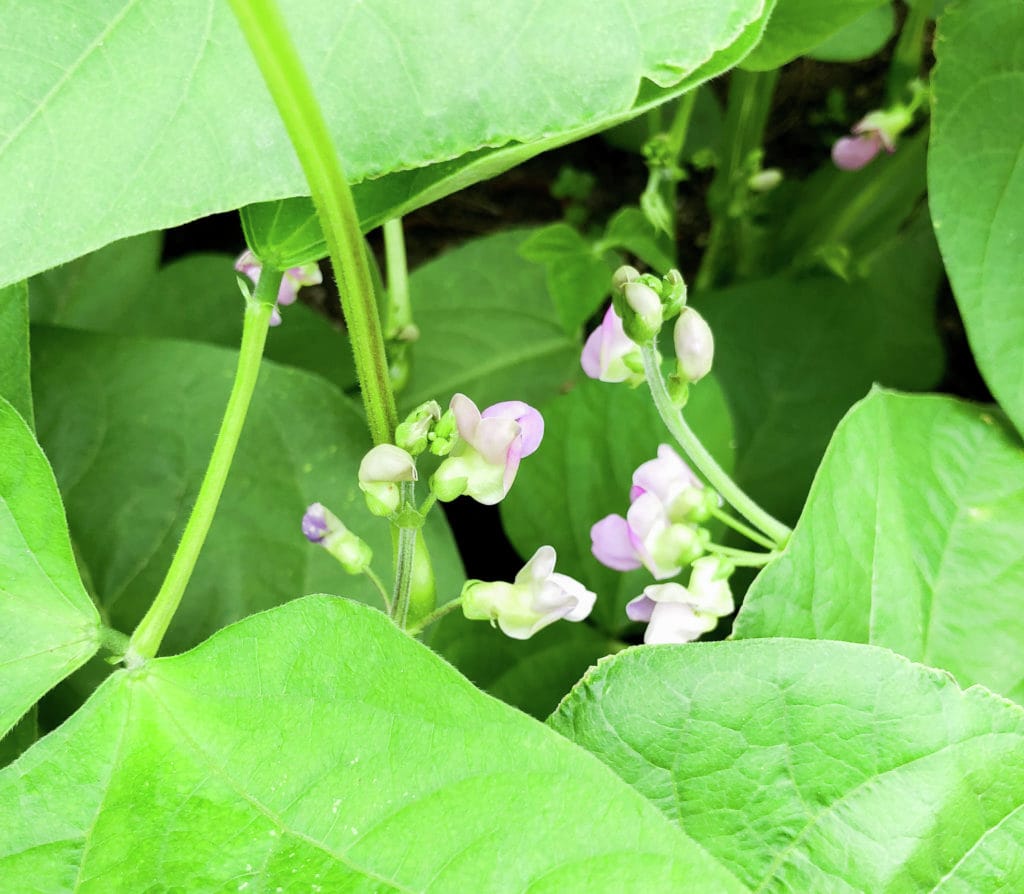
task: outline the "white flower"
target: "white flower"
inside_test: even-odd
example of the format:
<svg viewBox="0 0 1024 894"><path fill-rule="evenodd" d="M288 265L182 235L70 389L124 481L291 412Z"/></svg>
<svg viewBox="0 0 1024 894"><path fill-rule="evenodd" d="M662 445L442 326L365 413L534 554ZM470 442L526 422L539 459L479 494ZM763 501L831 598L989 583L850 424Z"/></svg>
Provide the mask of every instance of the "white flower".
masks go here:
<svg viewBox="0 0 1024 894"><path fill-rule="evenodd" d="M466 618L473 620L489 620L497 625L510 638L525 640L541 629L561 619L577 622L589 616L597 596L571 577L555 572L556 552L552 546L541 546L516 577L514 583L496 582L468 581L462 591L462 609Z"/></svg>
<svg viewBox="0 0 1024 894"><path fill-rule="evenodd" d="M632 600L625 609L631 620L648 623L643 641L648 644L681 643L693 641L703 633L715 629L719 618L733 612L735 607L728 579L732 569L728 563L714 556L706 556L693 562L689 585L685 587L677 582L648 586L642 595Z"/></svg>

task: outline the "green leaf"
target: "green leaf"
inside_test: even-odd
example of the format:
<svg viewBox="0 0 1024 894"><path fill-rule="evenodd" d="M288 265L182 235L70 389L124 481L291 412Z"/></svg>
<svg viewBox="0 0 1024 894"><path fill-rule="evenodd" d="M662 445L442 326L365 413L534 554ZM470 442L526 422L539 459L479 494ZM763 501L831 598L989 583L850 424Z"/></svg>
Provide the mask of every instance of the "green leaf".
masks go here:
<svg viewBox="0 0 1024 894"><path fill-rule="evenodd" d="M1024 767L1018 757L1024 745L1024 712L980 687L961 691L947 674L918 666L881 649L861 645L777 640L634 648L604 662L581 682L548 723L599 757L756 891L983 892L1019 890L1024 884Z"/></svg>
<svg viewBox="0 0 1024 894"><path fill-rule="evenodd" d="M640 209L635 207L624 207L612 217L608 224L602 241L610 247L620 248L633 254L659 274L664 274L675 265L674 245L664 234L656 231Z"/></svg>
<svg viewBox="0 0 1024 894"><path fill-rule="evenodd" d="M626 890L670 891L739 892L742 886L598 761L540 724L480 693L464 678L377 613L335 597L311 597L241 622L185 656L154 661L136 672L120 671L99 690L80 713L0 775L0 804L7 816L18 810L19 821L0 829L0 888L7 890L251 890L499 892L620 892Z"/></svg>
<svg viewBox="0 0 1024 894"><path fill-rule="evenodd" d="M785 555L762 572L750 591L734 627L737 638L779 636L845 640L883 645L918 661L951 671L963 685L980 683L1019 701L1024 699L1024 623L1017 603L1024 588L1024 559L1014 547L1024 539L1024 452L1017 438L983 408L941 397L900 395L876 392L852 410L837 430L812 489L808 504Z"/></svg>
<svg viewBox="0 0 1024 894"><path fill-rule="evenodd" d="M742 63L747 70L765 71L777 68L815 48L875 7L883 5L889 0L778 0L774 13L770 19L762 41Z"/></svg>
<svg viewBox="0 0 1024 894"><path fill-rule="evenodd" d="M196 343L110 337L56 330L37 331L35 376L39 431L65 496L70 527L99 597L115 626L127 632L138 622L159 588L199 488L230 389L237 353ZM364 577L349 577L325 551L308 543L299 530L304 507L317 500L326 504L374 548L374 569L385 579L391 579L391 542L388 524L369 514L357 486L358 463L371 444L363 418L348 400L319 377L265 363L218 512L185 596L165 639L167 651L188 647L229 622L304 592L343 591L368 603L379 604L379 595ZM441 513L434 513L426 529L441 593L460 591L463 580L460 562Z"/></svg>
<svg viewBox="0 0 1024 894"><path fill-rule="evenodd" d="M30 379L29 317L28 291L25 283L17 283L0 290L0 398L7 400L31 426L33 422L33 406Z"/></svg>
<svg viewBox="0 0 1024 894"><path fill-rule="evenodd" d="M247 244L263 263L282 270L319 260L327 255L327 246L312 200L308 197L295 197L277 201L253 204L239 210Z"/></svg>
<svg viewBox="0 0 1024 894"><path fill-rule="evenodd" d="M446 404L454 392L465 392L482 408L497 401L517 399L536 405L552 396L577 375L579 343L566 334L547 289L543 269L526 261L518 251L529 230L496 234L470 242L414 270L409 279L414 320L421 333L412 350L412 373L408 386L400 395L401 407L410 409L431 398Z"/></svg>
<svg viewBox="0 0 1024 894"><path fill-rule="evenodd" d="M565 223L555 223L535 231L522 242L518 252L527 260L544 266L548 293L554 302L565 331L574 337L610 293L612 276L615 266L595 244L583 236L573 227Z"/></svg>
<svg viewBox="0 0 1024 894"><path fill-rule="evenodd" d="M444 618L430 642L431 646L453 664L475 684L497 698L541 719L547 717L587 669L610 651L612 645L607 637L585 623L556 623L524 641L512 639L488 624L465 619L460 613Z"/></svg>
<svg viewBox="0 0 1024 894"><path fill-rule="evenodd" d="M943 351L934 320L934 305L941 268L932 237L925 226L914 228L873 258L868 276L849 284L827 277L777 278L741 285L700 298L697 304L716 334L715 372L727 396L736 426L737 476L746 490L774 514L791 521L798 516L811 481L834 428L848 408L877 382L908 389L925 389L934 385L942 373Z"/></svg>
<svg viewBox="0 0 1024 894"><path fill-rule="evenodd" d="M868 58L881 51L895 31L895 9L889 2L870 9L858 18L833 34L809 52L808 56L819 61L830 62L853 62Z"/></svg>
<svg viewBox="0 0 1024 894"><path fill-rule="evenodd" d="M43 694L87 660L98 649L100 641L100 618L79 578L53 473L30 429L10 403L0 397L0 533L0 692L0 738L4 735Z"/></svg>
<svg viewBox="0 0 1024 894"><path fill-rule="evenodd" d="M930 200L935 230L978 365L993 393L1019 430L1024 432L1024 279L1021 275L1021 257L1024 250L1024 117L1020 113L1020 98L1024 85L1024 48L1018 38L1024 27L1024 6L1017 0L979 0L951 6L941 20L936 45L937 64L932 84L934 108L933 133L928 162Z"/></svg>
<svg viewBox="0 0 1024 894"><path fill-rule="evenodd" d="M18 64L6 67L0 90L8 98L0 117L0 190L9 197L0 226L0 286L130 234L158 229L221 210L305 193L306 186L287 137L228 6L188 0L170 6L157 0L137 0L128 7L104 0L86 0L72 9L12 7L4 22L6 43L18 47ZM358 4L294 0L285 11L352 182L449 162L471 152L511 147L498 166L507 170L523 146L530 155L631 116L645 81L661 91L681 91L735 63L760 32L770 4L762 0L651 0L599 6L578 0L538 7L529 0L501 3L465 0L444 9L387 0ZM571 41L552 40L552 35L572 33ZM464 184L479 177L462 170Z"/></svg>
<svg viewBox="0 0 1024 894"><path fill-rule="evenodd" d="M557 570L578 579L599 596L591 617L606 630L616 634L628 625L623 606L652 581L645 570L621 573L601 565L591 554L590 527L608 514L626 512L632 473L638 465L655 457L660 443L672 443L645 387L636 389L584 379L567 395L557 398L541 408L545 419L545 438L537 452L522 463L515 486L501 505L502 520L510 540L522 556L528 557L543 544L553 545L558 555ZM723 396L714 379L709 377L691 389L686 418L718 461L728 469L732 467L732 425Z"/></svg>

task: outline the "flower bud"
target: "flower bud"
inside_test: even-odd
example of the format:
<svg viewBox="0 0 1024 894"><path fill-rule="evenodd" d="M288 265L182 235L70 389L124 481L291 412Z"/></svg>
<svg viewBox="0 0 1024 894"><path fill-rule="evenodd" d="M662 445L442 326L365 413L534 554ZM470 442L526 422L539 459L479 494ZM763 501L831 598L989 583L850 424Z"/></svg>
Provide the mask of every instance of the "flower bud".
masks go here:
<svg viewBox="0 0 1024 894"><path fill-rule="evenodd" d="M748 178L747 182L747 186L752 192L761 193L768 192L776 188L781 182L783 178L782 171L778 168L768 168L759 171Z"/></svg>
<svg viewBox="0 0 1024 894"><path fill-rule="evenodd" d="M688 294L686 284L680 272L676 269L672 269L663 277L664 311L665 318L669 319L679 313L686 304Z"/></svg>
<svg viewBox="0 0 1024 894"><path fill-rule="evenodd" d="M395 442L397 446L416 456L423 452L428 446L431 430L441 415L440 405L433 399L422 404L412 411L405 420L397 426L395 434Z"/></svg>
<svg viewBox="0 0 1024 894"><path fill-rule="evenodd" d="M430 445L430 452L439 456L447 456L458 442L459 436L456 417L453 410L448 409L436 423L429 437Z"/></svg>
<svg viewBox="0 0 1024 894"><path fill-rule="evenodd" d="M365 455L361 463L358 476L359 486L364 493L368 507L373 514L380 516L388 516L394 514L399 508L401 501L399 482L418 480L414 458L406 451L392 444L382 444L374 447Z"/></svg>
<svg viewBox="0 0 1024 894"><path fill-rule="evenodd" d="M623 314L623 321L626 333L636 342L641 343L648 341L660 330L663 320L663 311L661 297L656 290L643 282L629 282L624 285L622 292L627 313Z"/></svg>
<svg viewBox="0 0 1024 894"><path fill-rule="evenodd" d="M622 265L614 273L612 277L613 288L620 291L627 283L637 281L640 277L640 272L633 267L628 265Z"/></svg>
<svg viewBox="0 0 1024 894"><path fill-rule="evenodd" d="M341 520L320 503L314 503L307 508L302 520L302 531L309 541L325 548L335 558L349 574L361 574L369 567L372 557L372 551L368 544L348 529Z"/></svg>
<svg viewBox="0 0 1024 894"><path fill-rule="evenodd" d="M691 383L697 382L709 372L712 366L714 351L714 340L710 327L701 315L693 308L687 307L681 312L674 329L674 342L680 378Z"/></svg>

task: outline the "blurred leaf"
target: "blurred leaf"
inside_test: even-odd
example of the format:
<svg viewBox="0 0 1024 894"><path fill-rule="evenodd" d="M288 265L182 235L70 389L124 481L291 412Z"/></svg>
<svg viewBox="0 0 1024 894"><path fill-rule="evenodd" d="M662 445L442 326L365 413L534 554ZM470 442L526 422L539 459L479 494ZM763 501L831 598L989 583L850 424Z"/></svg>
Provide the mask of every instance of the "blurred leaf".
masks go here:
<svg viewBox="0 0 1024 894"><path fill-rule="evenodd" d="M885 3L870 9L858 18L833 34L807 54L810 58L825 62L853 62L868 58L881 51L895 31L895 10L891 3Z"/></svg>
<svg viewBox="0 0 1024 894"><path fill-rule="evenodd" d="M1024 31L1024 6L1017 0L979 0L951 6L941 20L936 45L937 63L933 83L934 135L928 161L929 183L934 226L976 361L992 392L1017 427L1024 433L1024 282L1021 259L1024 254L1024 118L1019 109L1024 81L1024 49L1018 36Z"/></svg>
<svg viewBox="0 0 1024 894"><path fill-rule="evenodd" d="M915 665L883 649L860 645L792 640L775 640L641 647L619 653L588 674L549 721L551 726L594 753L753 890L808 892L1014 891L1024 887L1024 765L1017 759L1024 745L1024 715L1020 708L977 686L962 692L946 673Z"/></svg>
<svg viewBox="0 0 1024 894"><path fill-rule="evenodd" d="M0 523L0 692L0 737L4 736L43 694L87 660L100 645L100 618L78 575L58 490L49 464L25 421L7 401L0 397Z"/></svg>
<svg viewBox="0 0 1024 894"><path fill-rule="evenodd" d="M762 40L743 62L742 68L754 71L765 71L777 68L810 51L860 18L875 7L883 5L889 0L779 0Z"/></svg>
<svg viewBox="0 0 1024 894"><path fill-rule="evenodd" d="M509 538L522 557L529 557L540 545L551 544L558 552L558 570L580 580L599 597L592 615L595 622L614 635L629 625L623 607L652 580L644 569L624 574L602 566L591 554L590 528L609 513L626 514L632 474L638 465L656 456L659 443L672 443L645 388L635 389L583 379L569 394L556 398L541 408L546 422L545 438L537 452L522 463L515 486L501 505L502 519ZM692 389L685 417L717 460L728 469L732 464L732 426L721 390L713 378L706 378Z"/></svg>
<svg viewBox="0 0 1024 894"><path fill-rule="evenodd" d="M671 240L662 233L657 232L640 209L633 207L624 207L612 217L607 226L602 242L608 245L628 252L641 260L656 272L663 275L675 266L674 247Z"/></svg>
<svg viewBox="0 0 1024 894"><path fill-rule="evenodd" d="M728 399L736 427L736 474L743 487L772 513L791 522L799 515L809 485L834 429L846 410L877 382L910 390L926 390L937 382L943 370L943 348L936 329L934 307L941 266L924 219L874 258L867 278L847 284L834 278L818 277L767 279L700 296L697 305L716 333L715 371Z"/></svg>
<svg viewBox="0 0 1024 894"><path fill-rule="evenodd" d="M567 223L555 223L535 231L522 242L518 252L527 260L544 266L548 293L554 302L565 331L574 337L610 293L611 279L615 266L596 245Z"/></svg>
<svg viewBox="0 0 1024 894"><path fill-rule="evenodd" d="M29 314L27 287L25 283L17 283L0 290L0 398L7 400L29 425L33 426L33 408L30 378Z"/></svg>
<svg viewBox="0 0 1024 894"><path fill-rule="evenodd" d="M336 597L304 598L239 623L187 655L153 661L137 672L120 671L102 686L80 713L0 774L0 810L20 820L0 827L0 888L7 891L147 891L272 890L492 892L615 892L647 890L728 893L746 889L605 766L541 724L488 697L378 613Z"/></svg>
<svg viewBox="0 0 1024 894"><path fill-rule="evenodd" d="M503 232L473 241L437 258L412 272L409 280L414 319L421 336L412 346L412 376L400 398L401 408L411 409L425 400L436 399L446 406L453 393L464 392L482 408L499 401L517 399L536 405L557 393L578 373L579 342L567 335L545 285L544 271L518 254L522 243L531 231Z"/></svg>
<svg viewBox="0 0 1024 894"><path fill-rule="evenodd" d="M912 659L951 671L963 685L980 683L1019 701L1024 700L1024 626L1018 601L1024 589L1024 559L1011 545L1024 541L1024 452L1018 439L983 408L935 396L906 396L876 392L855 407L839 426L812 489L808 504L785 555L762 572L751 588L734 628L735 637L804 637L869 643L890 648Z"/></svg>
<svg viewBox="0 0 1024 894"><path fill-rule="evenodd" d="M237 364L235 352L196 343L110 337L56 330L36 331L34 372L40 437L54 466L77 547L114 626L127 631L138 622L160 585L200 485ZM306 592L336 591L375 605L380 598L365 577L351 577L322 549L307 543L299 524L305 507L316 500L325 503L374 548L374 567L385 580L391 577L391 539L388 524L370 515L357 486L358 464L371 445L364 421L350 402L320 378L265 362L231 472L211 530L185 596L163 643L168 653L188 647L228 623ZM434 513L426 529L441 592L458 591L463 581L461 565L441 513Z"/></svg>

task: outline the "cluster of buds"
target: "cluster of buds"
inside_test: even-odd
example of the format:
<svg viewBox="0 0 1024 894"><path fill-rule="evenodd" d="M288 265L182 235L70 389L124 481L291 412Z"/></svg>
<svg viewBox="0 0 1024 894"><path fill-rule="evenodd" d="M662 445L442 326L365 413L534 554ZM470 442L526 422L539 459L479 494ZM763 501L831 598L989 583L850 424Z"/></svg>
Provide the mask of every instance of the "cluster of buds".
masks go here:
<svg viewBox="0 0 1024 894"><path fill-rule="evenodd" d="M714 354L714 340L709 325L698 312L687 305L687 290L681 275L675 269L661 279L650 274L640 274L634 267L622 266L613 274L613 304L607 310L601 323L588 337L581 356L581 366L589 377L606 382L628 382L634 386L645 380L640 345L655 337L665 322L678 314L673 334L677 361L676 381L682 386L696 383L710 371Z"/></svg>
<svg viewBox="0 0 1024 894"><path fill-rule="evenodd" d="M719 499L714 491L707 489L672 448L663 444L658 448L658 457L641 465L634 473L630 496L631 504L625 518L617 514L609 515L594 524L591 530L592 552L599 561L614 570L627 571L645 567L658 581L675 577L682 569L704 554L710 541L710 533L700 524L709 518Z"/></svg>
<svg viewBox="0 0 1024 894"><path fill-rule="evenodd" d="M589 615L595 603L596 595L579 582L566 575L554 572L556 553L552 546L541 546L517 575L513 583L470 580L464 585L461 597L463 614L470 620L487 620L496 625L509 637L524 640L558 620L581 621Z"/></svg>
<svg viewBox="0 0 1024 894"><path fill-rule="evenodd" d="M284 271L273 311L269 322L269 326L278 326L283 321L278 308L293 304L297 299L299 290L304 286L318 285L322 283L322 273L317 263L312 263L291 267ZM255 288L261 276L263 265L251 250L246 250L235 262L234 269L247 277Z"/></svg>

